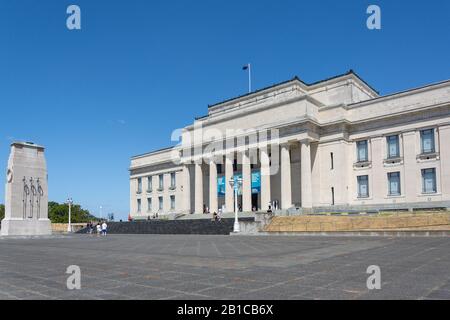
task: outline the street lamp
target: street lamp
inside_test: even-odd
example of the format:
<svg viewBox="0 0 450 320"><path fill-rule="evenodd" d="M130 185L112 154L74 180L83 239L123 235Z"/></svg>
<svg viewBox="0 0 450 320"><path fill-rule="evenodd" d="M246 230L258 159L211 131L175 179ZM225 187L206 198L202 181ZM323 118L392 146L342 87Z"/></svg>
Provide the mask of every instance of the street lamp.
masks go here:
<svg viewBox="0 0 450 320"><path fill-rule="evenodd" d="M232 176L229 182L231 186L234 190L234 201L235 205L234 206L235 218L233 232L238 233L240 232L240 229L238 219L238 200L237 202L238 190L239 188L242 184L242 178L237 178L237 180L236 182Z"/></svg>
<svg viewBox="0 0 450 320"><path fill-rule="evenodd" d="M68 226L67 232L68 231L69 233L72 232L71 221L71 209L73 202L72 198L68 198L67 201L69 208Z"/></svg>

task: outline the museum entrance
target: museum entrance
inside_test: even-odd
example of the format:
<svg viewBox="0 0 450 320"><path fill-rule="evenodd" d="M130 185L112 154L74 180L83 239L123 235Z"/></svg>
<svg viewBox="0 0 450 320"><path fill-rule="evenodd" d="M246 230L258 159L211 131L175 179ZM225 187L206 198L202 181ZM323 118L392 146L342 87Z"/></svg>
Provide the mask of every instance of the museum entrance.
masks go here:
<svg viewBox="0 0 450 320"><path fill-rule="evenodd" d="M258 205L259 193L252 193L252 211L254 211L258 210Z"/></svg>

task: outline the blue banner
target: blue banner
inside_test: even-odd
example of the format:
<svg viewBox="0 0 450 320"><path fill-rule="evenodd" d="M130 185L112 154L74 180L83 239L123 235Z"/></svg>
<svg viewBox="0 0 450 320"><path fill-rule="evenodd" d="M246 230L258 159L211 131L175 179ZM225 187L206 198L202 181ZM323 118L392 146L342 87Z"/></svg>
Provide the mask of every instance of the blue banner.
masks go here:
<svg viewBox="0 0 450 320"><path fill-rule="evenodd" d="M260 192L261 188L261 183L260 178L261 176L260 171L255 171L251 173L251 190L252 194L257 194ZM217 180L217 184L218 196L221 197L225 196L225 176L220 176ZM242 178L242 174L235 174L234 177L234 181L238 181L236 180ZM239 186L238 193L238 195L242 195L242 186ZM237 185L235 185L235 188L237 188Z"/></svg>

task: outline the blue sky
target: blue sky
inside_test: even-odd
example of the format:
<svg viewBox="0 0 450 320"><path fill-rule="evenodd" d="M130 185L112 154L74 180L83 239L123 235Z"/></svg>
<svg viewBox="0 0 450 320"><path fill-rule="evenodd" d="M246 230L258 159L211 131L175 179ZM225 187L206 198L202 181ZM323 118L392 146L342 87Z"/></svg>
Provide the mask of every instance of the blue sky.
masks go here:
<svg viewBox="0 0 450 320"><path fill-rule="evenodd" d="M62 202L69 196L97 215L102 204L104 213L114 212L118 218L127 218L129 203L128 168L131 156L171 145L171 132L192 122L194 117L207 114L207 105L245 93L247 89L247 78L242 66L248 62L252 63L254 89L260 88L298 76L306 82L313 82L353 69L382 95L450 78L450 2L446 0L414 1L302 1L262 0L254 1L222 0L171 1L117 0L112 1L90 0L0 0L0 167L5 172L10 143L14 140L34 141L45 146L49 172L49 199ZM382 15L382 30L366 29L366 8L371 4L380 5ZM66 27L66 9L72 3L81 7L81 31L69 31ZM0 203L4 201L4 184L0 182Z"/></svg>

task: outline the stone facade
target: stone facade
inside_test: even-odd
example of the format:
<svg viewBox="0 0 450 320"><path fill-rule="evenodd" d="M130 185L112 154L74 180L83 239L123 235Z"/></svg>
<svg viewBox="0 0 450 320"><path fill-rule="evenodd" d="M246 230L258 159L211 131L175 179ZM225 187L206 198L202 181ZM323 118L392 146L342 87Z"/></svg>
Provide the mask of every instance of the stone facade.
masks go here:
<svg viewBox="0 0 450 320"><path fill-rule="evenodd" d="M211 213L222 208L226 213L234 210L234 191L229 181L233 176L242 178L238 199L241 211L266 210L270 202L285 211L330 211L356 209L409 209L413 208L450 207L450 80L385 96L381 96L351 70L345 74L311 84L307 84L297 78L236 98L208 107L208 114L195 120L193 124L184 128L177 146L131 158L130 177L130 215L135 218L172 213L203 213L206 207ZM258 174L258 188L253 188L253 173ZM218 181L222 176L225 180L220 193Z"/></svg>
<svg viewBox="0 0 450 320"><path fill-rule="evenodd" d="M18 142L11 145L11 151L8 163L6 187L5 206L5 217L1 223L1 235L51 235L51 224L48 218L48 191L47 170L43 147L30 143L24 143Z"/></svg>

